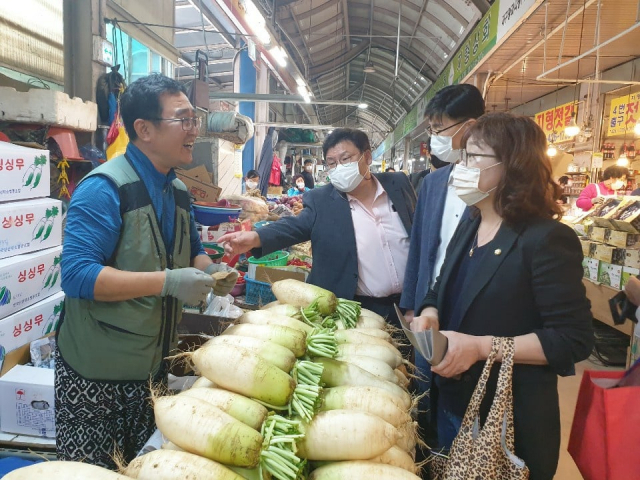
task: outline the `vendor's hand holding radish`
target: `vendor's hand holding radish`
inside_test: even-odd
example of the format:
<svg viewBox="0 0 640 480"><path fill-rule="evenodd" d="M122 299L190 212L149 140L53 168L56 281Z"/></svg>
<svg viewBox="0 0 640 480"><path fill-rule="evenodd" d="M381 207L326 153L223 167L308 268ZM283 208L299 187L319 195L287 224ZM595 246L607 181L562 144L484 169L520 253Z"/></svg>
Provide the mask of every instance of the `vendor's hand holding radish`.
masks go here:
<svg viewBox="0 0 640 480"><path fill-rule="evenodd" d="M165 270L166 275L162 290L161 296L172 296L190 305L197 305L206 300L207 296L216 283L215 279L210 275L196 268L190 267L172 270L168 269Z"/></svg>
<svg viewBox="0 0 640 480"><path fill-rule="evenodd" d="M225 252L230 255L238 255L250 251L251 249L261 247L261 242L257 232L233 232L222 236L218 241L219 244L224 245Z"/></svg>

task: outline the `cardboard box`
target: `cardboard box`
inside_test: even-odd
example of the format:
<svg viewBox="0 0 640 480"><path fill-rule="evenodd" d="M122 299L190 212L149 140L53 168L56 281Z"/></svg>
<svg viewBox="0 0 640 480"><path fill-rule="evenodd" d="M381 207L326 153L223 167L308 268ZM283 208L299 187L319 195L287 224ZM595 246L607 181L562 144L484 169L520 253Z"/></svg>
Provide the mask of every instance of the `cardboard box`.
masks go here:
<svg viewBox="0 0 640 480"><path fill-rule="evenodd" d="M287 279L292 279L305 282L309 273L307 269L293 266L281 267L271 267L257 266L255 273L255 280L271 284L277 281Z"/></svg>
<svg viewBox="0 0 640 480"><path fill-rule="evenodd" d="M214 226L203 226L199 227L201 241L204 243L215 243L219 238L225 234L240 231L251 231L252 225L250 220L245 220L241 222L227 222Z"/></svg>
<svg viewBox="0 0 640 480"><path fill-rule="evenodd" d="M591 257L595 254L595 250L598 244L600 243L592 241L588 238L584 237L579 238L581 244L583 255L583 256L587 257Z"/></svg>
<svg viewBox="0 0 640 480"><path fill-rule="evenodd" d="M640 269L640 250L632 249L626 249L622 251L624 255L622 262L615 262L621 264L626 267L630 267Z"/></svg>
<svg viewBox="0 0 640 480"><path fill-rule="evenodd" d="M598 282L598 278L599 268L600 261L596 259L585 257L583 260L584 277L596 283Z"/></svg>
<svg viewBox="0 0 640 480"><path fill-rule="evenodd" d="M590 233L590 239L593 241L601 243L605 243L606 233L608 229L601 227L599 227L595 226L591 228Z"/></svg>
<svg viewBox="0 0 640 480"><path fill-rule="evenodd" d="M616 263L614 260L614 255L618 249L615 247L603 244L597 244L594 252L590 255L596 259L608 263Z"/></svg>
<svg viewBox="0 0 640 480"><path fill-rule="evenodd" d="M0 320L0 345L6 353L10 352L24 345L49 334L57 329L64 301L65 294L62 291L20 311Z"/></svg>
<svg viewBox="0 0 640 480"><path fill-rule="evenodd" d="M623 267L622 272L621 280L621 284L620 288L623 289L626 285L631 277L634 276L640 275L640 269L636 268L628 267Z"/></svg>
<svg viewBox="0 0 640 480"><path fill-rule="evenodd" d="M30 306L49 296L61 291L60 265L62 250L61 245L29 254L19 255L0 260L0 320L22 309Z"/></svg>
<svg viewBox="0 0 640 480"><path fill-rule="evenodd" d="M605 234L604 243L621 248L632 248L640 244L640 235L622 231L607 229Z"/></svg>
<svg viewBox="0 0 640 480"><path fill-rule="evenodd" d="M621 280L623 267L618 265L613 265L609 263L604 262L600 262L598 274L598 282L603 285L609 286L616 289L620 289L621 285Z"/></svg>
<svg viewBox="0 0 640 480"><path fill-rule="evenodd" d="M0 142L0 202L20 200L50 196L50 174L49 151L24 147L5 142Z"/></svg>
<svg viewBox="0 0 640 480"><path fill-rule="evenodd" d="M176 169L176 174L179 179L184 182L190 192L197 201L217 202L220 196L222 190L220 187L213 185L209 173L204 166L199 166L189 170Z"/></svg>
<svg viewBox="0 0 640 480"><path fill-rule="evenodd" d="M0 252L0 259L62 245L62 202L49 198L43 198L16 202L11 202L0 204Z"/></svg>
<svg viewBox="0 0 640 480"><path fill-rule="evenodd" d="M55 404L54 385L54 370L50 369L32 367L21 365L15 365L4 377L0 378L0 428L3 432L45 437L55 438L55 419L54 408Z"/></svg>

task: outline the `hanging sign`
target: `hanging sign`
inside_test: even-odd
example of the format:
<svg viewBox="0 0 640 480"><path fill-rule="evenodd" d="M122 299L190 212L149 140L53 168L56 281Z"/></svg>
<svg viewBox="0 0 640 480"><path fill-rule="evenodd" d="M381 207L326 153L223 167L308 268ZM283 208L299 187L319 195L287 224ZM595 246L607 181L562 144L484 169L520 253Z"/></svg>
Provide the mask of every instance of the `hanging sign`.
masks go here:
<svg viewBox="0 0 640 480"><path fill-rule="evenodd" d="M520 20L524 18L526 13L539 2L536 0L500 0L499 4L499 13L497 31L497 39L499 40L507 35L510 30L517 25Z"/></svg>
<svg viewBox="0 0 640 480"><path fill-rule="evenodd" d="M608 131L608 136L624 135L628 133L632 133L637 122L640 118L638 110L640 102L640 93L634 93L627 95L612 99L610 109Z"/></svg>
<svg viewBox="0 0 640 480"><path fill-rule="evenodd" d="M565 127L569 125L572 117L572 113L577 112L577 103L571 102L535 114L535 119L538 125L542 128L549 143L559 143L571 141L574 137L567 137L564 132Z"/></svg>
<svg viewBox="0 0 640 480"><path fill-rule="evenodd" d="M428 156L427 143L425 142L421 142L420 145L420 157L426 157Z"/></svg>

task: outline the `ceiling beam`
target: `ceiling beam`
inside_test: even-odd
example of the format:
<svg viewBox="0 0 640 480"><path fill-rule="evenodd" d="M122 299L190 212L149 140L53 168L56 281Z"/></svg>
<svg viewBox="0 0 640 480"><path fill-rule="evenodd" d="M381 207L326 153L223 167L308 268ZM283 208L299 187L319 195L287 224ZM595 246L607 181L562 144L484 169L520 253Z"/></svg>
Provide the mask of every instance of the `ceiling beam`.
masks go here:
<svg viewBox="0 0 640 480"><path fill-rule="evenodd" d="M299 20L305 20L312 16L323 12L329 8L334 6L338 4L341 0L330 0L321 5L311 9L299 14L298 15Z"/></svg>
<svg viewBox="0 0 640 480"><path fill-rule="evenodd" d="M235 35L230 35L218 20L215 14L209 9L205 3L199 2L197 6L194 2L190 2L194 8L200 11L200 6L202 6L201 12L209 23L215 27L218 31L221 36L225 39L229 46L234 47L236 43Z"/></svg>
<svg viewBox="0 0 640 480"><path fill-rule="evenodd" d="M369 44L368 42L362 42L357 46L352 48L346 52L338 56L327 62L317 65L310 69L309 73L312 79L313 79L342 67L354 59L368 48Z"/></svg>
<svg viewBox="0 0 640 480"><path fill-rule="evenodd" d="M471 1L479 11L482 17L486 12L487 12L490 7L489 1L485 0L471 0Z"/></svg>

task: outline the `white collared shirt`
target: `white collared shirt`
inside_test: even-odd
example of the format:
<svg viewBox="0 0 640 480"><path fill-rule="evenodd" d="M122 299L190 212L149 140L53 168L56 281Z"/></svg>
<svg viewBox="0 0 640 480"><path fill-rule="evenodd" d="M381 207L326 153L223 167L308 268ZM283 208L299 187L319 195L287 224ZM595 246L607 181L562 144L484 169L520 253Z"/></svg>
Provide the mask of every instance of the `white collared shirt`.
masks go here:
<svg viewBox="0 0 640 480"><path fill-rule="evenodd" d="M367 209L359 200L348 194L347 196L350 206L356 241L358 264L358 275L357 295L381 298L400 293L402 289L409 248L409 237L399 215L394 209L388 195L378 180L374 177L377 187L371 210Z"/></svg>
<svg viewBox="0 0 640 480"><path fill-rule="evenodd" d="M430 282L430 286L433 287L439 274L444 262L447 248L459 223L464 211L467 206L457 195L454 188L451 184L452 171L450 175L447 190L440 233L440 242L437 253L436 260L433 271L433 276Z"/></svg>

